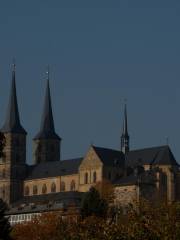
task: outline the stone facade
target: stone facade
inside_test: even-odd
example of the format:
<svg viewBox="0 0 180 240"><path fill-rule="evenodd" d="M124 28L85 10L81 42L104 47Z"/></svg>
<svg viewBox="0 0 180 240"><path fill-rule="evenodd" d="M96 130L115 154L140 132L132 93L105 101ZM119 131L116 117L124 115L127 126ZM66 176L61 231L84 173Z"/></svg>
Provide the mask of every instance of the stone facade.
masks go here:
<svg viewBox="0 0 180 240"><path fill-rule="evenodd" d="M26 135L21 134L17 134L7 133L6 135L5 133L5 138L6 142L4 150L4 156L0 161L0 198L4 199L9 205L11 203L23 196L23 181L26 175Z"/></svg>
<svg viewBox="0 0 180 240"><path fill-rule="evenodd" d="M52 111L49 81L49 73L48 77L44 105L40 130L33 140L34 145L33 158L33 165L29 166L26 162L26 132L20 122L16 93L15 74L15 65L12 72L12 85L9 102L6 121L1 131L4 135L6 140L4 151L4 157L0 159L0 197L10 205L17 201L37 196L63 192L86 192L97 183L106 180L110 181L115 187L116 201L123 205L134 201L138 201L141 196L151 200L153 195L161 199L165 198L169 203L180 199L180 174L179 165L176 161L168 145L144 149L130 150L128 129L127 122L127 111L125 105L123 131L121 138L121 149L115 150L95 146L91 146L85 156L80 159L62 161L60 157L61 143L61 138L56 134L54 124Z"/></svg>

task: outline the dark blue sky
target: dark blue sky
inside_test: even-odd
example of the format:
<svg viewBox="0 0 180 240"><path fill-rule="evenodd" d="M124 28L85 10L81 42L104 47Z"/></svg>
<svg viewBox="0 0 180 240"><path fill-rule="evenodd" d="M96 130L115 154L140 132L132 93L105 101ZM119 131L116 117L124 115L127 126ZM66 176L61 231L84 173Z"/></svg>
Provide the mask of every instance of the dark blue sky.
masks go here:
<svg viewBox="0 0 180 240"><path fill-rule="evenodd" d="M78 157L85 154L91 142L96 145L113 148L119 148L122 122L123 99L128 98L128 109L129 131L131 139L131 148L140 148L165 144L168 135L170 145L178 161L180 157L180 143L179 139L180 133L180 2L172 0L120 0L93 0L89 1L85 0L35 0L29 1L19 0L13 1L1 1L0 10L0 120L2 126L6 111L11 77L10 66L13 57L16 57L17 73L17 87L20 112L23 125L28 132L28 159L31 163L32 139L39 129L46 81L45 77L46 65L50 63L51 75L51 89L56 130L63 139L62 144L62 158Z"/></svg>

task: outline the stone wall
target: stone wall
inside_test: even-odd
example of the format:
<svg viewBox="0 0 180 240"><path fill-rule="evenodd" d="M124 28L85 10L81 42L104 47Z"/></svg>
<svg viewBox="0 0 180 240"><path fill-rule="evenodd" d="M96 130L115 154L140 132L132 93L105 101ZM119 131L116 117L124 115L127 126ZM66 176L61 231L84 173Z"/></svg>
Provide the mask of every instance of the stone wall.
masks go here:
<svg viewBox="0 0 180 240"><path fill-rule="evenodd" d="M128 206L129 204L133 204L139 201L139 187L136 185L129 185L124 186L115 186L114 190L115 196L115 200L114 200L116 205L119 206Z"/></svg>

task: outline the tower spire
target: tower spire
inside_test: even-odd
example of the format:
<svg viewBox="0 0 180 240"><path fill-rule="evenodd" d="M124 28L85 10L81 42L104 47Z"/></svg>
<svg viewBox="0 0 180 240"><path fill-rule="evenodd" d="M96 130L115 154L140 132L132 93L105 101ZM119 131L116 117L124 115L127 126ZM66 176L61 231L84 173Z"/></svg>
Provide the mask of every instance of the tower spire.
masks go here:
<svg viewBox="0 0 180 240"><path fill-rule="evenodd" d="M47 81L45 97L43 112L41 122L40 129L39 133L35 136L35 139L60 139L60 138L55 132L54 122L52 109L51 98L50 90L49 77L49 66L48 66L46 74L47 74Z"/></svg>
<svg viewBox="0 0 180 240"><path fill-rule="evenodd" d="M16 67L15 62L13 59L12 70L12 81L10 94L9 101L6 118L5 122L1 130L4 133L17 133L26 134L26 132L24 129L21 125L19 115L18 105L17 101L16 86Z"/></svg>
<svg viewBox="0 0 180 240"><path fill-rule="evenodd" d="M129 150L129 139L128 128L127 113L127 108L126 103L125 101L124 108L124 112L123 127L123 131L121 137L121 151L125 153L126 154Z"/></svg>

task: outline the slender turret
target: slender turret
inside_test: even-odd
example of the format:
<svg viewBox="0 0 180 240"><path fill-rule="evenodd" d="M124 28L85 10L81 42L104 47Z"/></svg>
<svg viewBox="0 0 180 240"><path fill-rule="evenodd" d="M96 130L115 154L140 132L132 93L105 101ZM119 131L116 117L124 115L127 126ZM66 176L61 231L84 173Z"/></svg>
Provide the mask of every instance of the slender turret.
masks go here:
<svg viewBox="0 0 180 240"><path fill-rule="evenodd" d="M121 151L125 153L123 154L125 154L129 152L129 141L128 128L127 113L127 107L125 103L124 109L124 113L123 126L123 131L121 137Z"/></svg>

